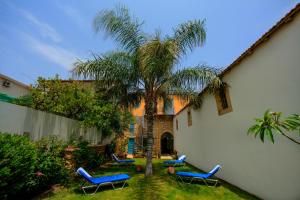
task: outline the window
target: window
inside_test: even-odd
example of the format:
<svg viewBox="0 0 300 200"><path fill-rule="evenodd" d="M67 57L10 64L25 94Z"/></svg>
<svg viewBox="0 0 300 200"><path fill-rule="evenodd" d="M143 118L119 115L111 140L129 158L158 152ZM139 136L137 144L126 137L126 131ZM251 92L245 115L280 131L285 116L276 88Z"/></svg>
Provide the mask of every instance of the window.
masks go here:
<svg viewBox="0 0 300 200"><path fill-rule="evenodd" d="M174 113L174 104L173 99L168 100L170 101L164 101L163 110L164 114L169 115L173 115Z"/></svg>
<svg viewBox="0 0 300 200"><path fill-rule="evenodd" d="M130 131L130 136L134 136L134 130L135 126L133 122L131 122L130 125L129 129Z"/></svg>
<svg viewBox="0 0 300 200"><path fill-rule="evenodd" d="M178 132L178 119L176 119L176 129Z"/></svg>
<svg viewBox="0 0 300 200"><path fill-rule="evenodd" d="M188 122L188 126L191 126L192 124L192 116L191 111L189 108L187 112Z"/></svg>
<svg viewBox="0 0 300 200"><path fill-rule="evenodd" d="M140 102L136 102L134 105L135 110L136 109L140 107Z"/></svg>
<svg viewBox="0 0 300 200"><path fill-rule="evenodd" d="M230 99L229 94L228 87L221 87L215 94L215 98L217 106L219 116L227 113L232 112L232 108Z"/></svg>

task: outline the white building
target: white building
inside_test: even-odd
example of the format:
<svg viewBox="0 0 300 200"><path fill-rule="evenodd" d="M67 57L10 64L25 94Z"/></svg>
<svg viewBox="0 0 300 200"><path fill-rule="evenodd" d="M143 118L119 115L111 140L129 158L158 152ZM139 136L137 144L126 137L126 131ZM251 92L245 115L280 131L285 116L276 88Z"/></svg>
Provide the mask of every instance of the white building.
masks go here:
<svg viewBox="0 0 300 200"><path fill-rule="evenodd" d="M29 86L13 79L9 77L2 74L0 74L0 93L6 94L6 95L14 97L18 97L23 96L29 94Z"/></svg>
<svg viewBox="0 0 300 200"><path fill-rule="evenodd" d="M223 81L230 86L223 96L227 102L221 101L219 95L215 96L204 91L199 95L203 95L203 105L198 111L187 106L174 117L174 123L179 125L174 127L175 141L175 148L180 154L187 154L187 162L203 170L208 170L217 164L221 164L222 168L217 176L263 199L286 200L300 199L300 146L275 133L275 145L268 141L262 142L258 139L246 134L248 129L254 122L254 118L261 117L264 111L268 109L282 112L286 115L293 114L300 114L300 3L291 11L230 65L221 75ZM291 133L290 136L295 136L298 141L300 140L296 133Z"/></svg>

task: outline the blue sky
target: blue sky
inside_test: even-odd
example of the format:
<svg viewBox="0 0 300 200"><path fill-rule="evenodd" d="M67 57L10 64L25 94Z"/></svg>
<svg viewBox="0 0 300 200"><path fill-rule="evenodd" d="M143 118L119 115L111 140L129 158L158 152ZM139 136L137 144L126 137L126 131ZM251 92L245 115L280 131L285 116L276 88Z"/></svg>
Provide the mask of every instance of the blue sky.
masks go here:
<svg viewBox="0 0 300 200"><path fill-rule="evenodd" d="M92 28L92 20L98 12L104 9L111 9L119 3L126 5L135 16L145 21L144 28L145 32L152 33L159 28L162 33L171 34L172 28L185 21L192 19L206 19L207 39L205 46L197 49L179 64L178 68L205 63L212 66L225 67L234 61L237 57L299 2L299 0L185 0L128 0L122 1L88 0L50 0L0 0L0 73L7 75L22 82L29 84L34 82L38 76L49 77L59 74L61 78L67 79L71 76L70 71L72 64L78 59L85 59L91 56L91 53L104 53L118 47L116 43L100 34L95 34Z"/></svg>

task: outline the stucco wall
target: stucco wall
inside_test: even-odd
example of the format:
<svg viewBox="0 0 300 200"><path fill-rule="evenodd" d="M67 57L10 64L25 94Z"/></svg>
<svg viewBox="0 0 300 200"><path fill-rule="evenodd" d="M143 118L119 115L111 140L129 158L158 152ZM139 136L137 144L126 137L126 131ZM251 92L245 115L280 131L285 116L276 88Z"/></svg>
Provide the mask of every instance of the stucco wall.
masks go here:
<svg viewBox="0 0 300 200"><path fill-rule="evenodd" d="M266 42L225 76L223 80L230 85L229 90L233 111L222 116L218 115L215 99L212 95L205 94L203 104L200 110L192 110L193 126L187 127L187 108L174 118L174 125L177 118L179 125L177 132L174 126L175 142L175 148L179 153L187 155L187 161L204 170L209 170L217 164L221 164L223 168L217 175L219 177L263 199L282 200L300 199L300 146L279 135L275 136L275 145L268 141L263 143L258 139L246 134L247 130L253 123L253 119L262 115L265 110L269 108L275 111L280 111L286 114L300 113L300 16L298 15L293 21L283 27Z"/></svg>
<svg viewBox="0 0 300 200"><path fill-rule="evenodd" d="M7 132L22 135L26 132L28 132L31 139L34 140L38 140L45 136L56 135L61 139L67 141L72 137L78 138L80 136L94 144L100 143L105 144L110 143L111 139L109 138L102 138L102 133L95 128L91 128L85 129L80 127L79 121L56 115L36 110L26 107L3 102L0 102L0 132Z"/></svg>
<svg viewBox="0 0 300 200"><path fill-rule="evenodd" d="M8 80L0 76L0 93L2 93L6 94L10 96L16 97L23 96L29 94L29 89L25 87L15 83L15 82ZM8 87L4 87L2 84L4 80L6 80L10 82L10 86Z"/></svg>

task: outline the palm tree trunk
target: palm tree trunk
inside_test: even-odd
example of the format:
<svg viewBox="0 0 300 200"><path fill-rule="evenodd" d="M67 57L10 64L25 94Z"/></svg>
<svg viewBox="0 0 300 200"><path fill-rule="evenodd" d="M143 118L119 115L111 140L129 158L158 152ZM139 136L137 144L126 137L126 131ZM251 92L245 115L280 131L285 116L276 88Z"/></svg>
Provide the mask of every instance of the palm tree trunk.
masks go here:
<svg viewBox="0 0 300 200"><path fill-rule="evenodd" d="M147 141L146 156L147 162L146 160L146 165L145 176L150 176L153 174L152 161L153 140L153 133L154 115L154 106L153 102L146 101L145 110L145 116L147 127L147 131L146 129L147 135Z"/></svg>

